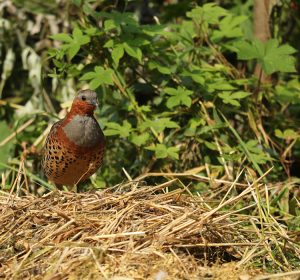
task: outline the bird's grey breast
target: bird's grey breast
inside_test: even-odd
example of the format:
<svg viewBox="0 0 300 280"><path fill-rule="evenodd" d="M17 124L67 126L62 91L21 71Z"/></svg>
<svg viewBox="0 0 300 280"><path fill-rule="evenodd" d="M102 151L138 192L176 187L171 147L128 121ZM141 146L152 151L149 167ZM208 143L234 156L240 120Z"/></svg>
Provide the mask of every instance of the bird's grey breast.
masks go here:
<svg viewBox="0 0 300 280"><path fill-rule="evenodd" d="M64 126L63 130L68 138L77 145L83 147L91 147L95 146L104 139L103 133L98 123L94 118L90 116L86 116L76 115L68 124Z"/></svg>

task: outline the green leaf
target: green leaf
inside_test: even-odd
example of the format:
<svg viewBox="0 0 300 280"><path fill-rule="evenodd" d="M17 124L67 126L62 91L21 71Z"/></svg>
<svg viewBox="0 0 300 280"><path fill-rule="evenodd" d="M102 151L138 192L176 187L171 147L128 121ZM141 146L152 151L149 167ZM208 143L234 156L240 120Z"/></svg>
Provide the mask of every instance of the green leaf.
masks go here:
<svg viewBox="0 0 300 280"><path fill-rule="evenodd" d="M81 80L91 80L91 79L95 78L96 74L95 72L88 72L84 74L80 79Z"/></svg>
<svg viewBox="0 0 300 280"><path fill-rule="evenodd" d="M141 64L142 61L142 52L140 48L136 47L134 47L130 45L126 42L122 44L124 45L123 46L125 50L128 55L133 57L137 59Z"/></svg>
<svg viewBox="0 0 300 280"><path fill-rule="evenodd" d="M220 20L219 25L219 29L221 30L215 30L212 35L211 38L212 41L218 41L223 38L235 38L243 36L243 33L241 24L247 20L247 16L238 16L228 15L224 17L224 18Z"/></svg>
<svg viewBox="0 0 300 280"><path fill-rule="evenodd" d="M143 145L149 140L150 136L148 133L144 133L140 135L136 134L132 134L130 140L133 143L138 146L142 146Z"/></svg>
<svg viewBox="0 0 300 280"><path fill-rule="evenodd" d="M70 60L77 54L80 49L80 45L76 43L72 43L68 49L68 53L67 51Z"/></svg>
<svg viewBox="0 0 300 280"><path fill-rule="evenodd" d="M72 34L74 39L75 37L76 39L81 37L83 34L81 30L77 27L76 26L73 30Z"/></svg>
<svg viewBox="0 0 300 280"><path fill-rule="evenodd" d="M229 82L223 80L223 79L219 81L215 81L215 83L210 87L213 88L215 90L233 90L236 88L229 83Z"/></svg>
<svg viewBox="0 0 300 280"><path fill-rule="evenodd" d="M231 98L238 99L242 99L250 95L251 95L251 93L242 91L237 91L239 92L233 92L235 93L231 94Z"/></svg>
<svg viewBox="0 0 300 280"><path fill-rule="evenodd" d="M157 144L155 147L155 155L158 159L161 158L166 158L168 156L167 147L165 145L161 144Z"/></svg>
<svg viewBox="0 0 300 280"><path fill-rule="evenodd" d="M90 81L89 86L91 90L95 90L96 89L100 86L102 82L100 77L96 77Z"/></svg>
<svg viewBox="0 0 300 280"><path fill-rule="evenodd" d="M164 91L165 92L170 95L172 96L170 97L169 97L166 104L168 108L172 109L174 107L182 104L188 107L190 107L192 102L192 100L189 96L193 94L193 92L182 87L178 87L177 89L173 88L165 88Z"/></svg>
<svg viewBox="0 0 300 280"><path fill-rule="evenodd" d="M104 84L109 85L113 85L113 70L111 69L104 69L104 68L100 66L96 66L94 69L94 71L89 72L83 75L80 79L81 80L90 80L90 84L89 82L90 87L92 90L97 89L100 85Z"/></svg>
<svg viewBox="0 0 300 280"><path fill-rule="evenodd" d="M107 31L111 29L112 28L118 28L121 24L124 28L128 28L128 29L139 26L136 20L131 13L122 12L122 13L114 11L110 11L112 12L98 12L97 15L97 19L102 18L104 18L109 19L105 21L105 26L107 29Z"/></svg>
<svg viewBox="0 0 300 280"><path fill-rule="evenodd" d="M299 104L300 102L300 84L297 78L292 80L286 83L279 84L274 88L276 88L275 95L275 99L281 103L284 104L290 103L293 104Z"/></svg>
<svg viewBox="0 0 300 280"><path fill-rule="evenodd" d="M82 31L78 28L76 28L78 27L74 28L72 35L73 34L74 41L73 39L74 43L76 43L80 45L80 46L86 44L90 42L90 36L86 35L83 35Z"/></svg>
<svg viewBox="0 0 300 280"><path fill-rule="evenodd" d="M199 74L192 74L191 76L193 80L194 81L199 84L203 86L205 83L205 78L203 77Z"/></svg>
<svg viewBox="0 0 300 280"><path fill-rule="evenodd" d="M295 65L295 59L290 55L297 51L289 45L285 45L279 46L279 42L275 39L271 39L264 43L256 39L249 43L244 41L239 42L235 45L237 49L238 59L247 60L256 59L261 66L265 73L269 75L275 72L296 72Z"/></svg>
<svg viewBox="0 0 300 280"><path fill-rule="evenodd" d="M295 139L299 138L299 136L297 132L291 129L287 129L282 132L281 130L277 129L275 129L275 136L282 139L288 140Z"/></svg>
<svg viewBox="0 0 300 280"><path fill-rule="evenodd" d="M179 126L175 122L170 120L170 118L158 118L154 120L147 120L142 123L140 127L141 127L142 130L144 130L152 127L155 131L159 133L163 132L166 128L178 128Z"/></svg>
<svg viewBox="0 0 300 280"><path fill-rule="evenodd" d="M290 55L296 52L296 50L291 47L292 46L286 45L278 46L279 44L277 40L273 39L267 42L265 48L265 55L263 59L261 61L262 66L264 70L267 74L271 74L277 71L284 72L296 72L295 65L295 58Z"/></svg>
<svg viewBox="0 0 300 280"><path fill-rule="evenodd" d="M149 65L150 70L155 69L157 69L160 73L165 74L171 74L171 72L170 68L163 66L162 66L159 64L153 61L150 61L148 65Z"/></svg>
<svg viewBox="0 0 300 280"><path fill-rule="evenodd" d="M263 44L259 41L258 40L255 46L253 43L249 43L245 41L241 41L237 43L236 43L235 47L239 50L237 51L238 59L243 60L248 60L255 59L261 56L261 55L258 54L261 53L263 46Z"/></svg>
<svg viewBox="0 0 300 280"><path fill-rule="evenodd" d="M211 150L216 151L218 151L218 148L216 144L212 142L204 141L205 146Z"/></svg>
<svg viewBox="0 0 300 280"><path fill-rule="evenodd" d="M200 23L205 22L211 24L215 24L219 22L219 18L227 14L229 12L213 3L207 3L209 4L205 4L201 7L197 7L192 10L192 11L187 13L187 17L191 18L196 21Z"/></svg>
<svg viewBox="0 0 300 280"><path fill-rule="evenodd" d="M110 19L109 19L105 21L104 24L104 30L107 31L114 29L116 29L118 26L114 20Z"/></svg>
<svg viewBox="0 0 300 280"><path fill-rule="evenodd" d="M155 151L155 155L157 159L160 159L169 157L174 159L178 159L179 158L178 151L179 153L179 148L177 147L167 147L166 145L162 144L156 144L158 145L153 145L146 148L149 150Z"/></svg>
<svg viewBox="0 0 300 280"><path fill-rule="evenodd" d="M84 35L82 31L77 27L75 27L72 33L72 36L62 33L51 36L51 38L65 42L65 44L60 48L66 52L70 60L78 53L82 45L88 44L90 41L90 36L86 35Z"/></svg>
<svg viewBox="0 0 300 280"><path fill-rule="evenodd" d="M192 118L194 119L190 119L188 126L189 127L185 130L184 135L187 136L195 136L196 134L197 129L200 125L201 126L205 125L205 121L203 119L199 118Z"/></svg>
<svg viewBox="0 0 300 280"><path fill-rule="evenodd" d="M169 147L167 150L168 156L170 156L170 157L175 159L178 160L179 156L178 154L179 150L179 148L177 147Z"/></svg>
<svg viewBox="0 0 300 280"><path fill-rule="evenodd" d="M67 34L63 33L58 33L60 34L56 34L49 37L52 38L52 39L64 42L68 42L68 43L72 42L72 38Z"/></svg>
<svg viewBox="0 0 300 280"><path fill-rule="evenodd" d="M224 91L220 93L218 93L218 97L222 99L223 103L228 104L235 105L233 106L239 107L240 105L239 99L242 99L252 94L245 92L240 91L232 93L228 91Z"/></svg>
<svg viewBox="0 0 300 280"><path fill-rule="evenodd" d="M106 125L106 129L104 130L104 134L107 136L119 135L124 138L126 138L129 136L132 129L132 127L130 123L127 120L123 121L122 127L120 124L113 122L107 122Z"/></svg>
<svg viewBox="0 0 300 280"><path fill-rule="evenodd" d="M245 143L244 143L252 158L256 163L260 164L264 164L271 159L263 152L263 151L259 146L257 140L250 140ZM239 148L242 151L245 149L243 148L241 144Z"/></svg>
<svg viewBox="0 0 300 280"><path fill-rule="evenodd" d="M114 46L114 40L111 39L107 41L103 46L105 48L113 48Z"/></svg>
<svg viewBox="0 0 300 280"><path fill-rule="evenodd" d="M78 7L80 7L81 3L82 5L82 0L72 0L73 4L77 6Z"/></svg>
<svg viewBox="0 0 300 280"><path fill-rule="evenodd" d="M100 30L95 27L92 27L90 28L85 29L85 33L91 36L98 35L102 34L98 31Z"/></svg>
<svg viewBox="0 0 300 280"><path fill-rule="evenodd" d="M119 60L123 57L124 53L124 49L123 45L120 44L116 45L113 49L112 54L112 58L116 65L120 64L119 63Z"/></svg>
<svg viewBox="0 0 300 280"><path fill-rule="evenodd" d="M102 67L96 66L95 69L96 74L99 75L100 79L101 79L101 83L111 85L113 85L113 73L114 73L112 69L105 69Z"/></svg>

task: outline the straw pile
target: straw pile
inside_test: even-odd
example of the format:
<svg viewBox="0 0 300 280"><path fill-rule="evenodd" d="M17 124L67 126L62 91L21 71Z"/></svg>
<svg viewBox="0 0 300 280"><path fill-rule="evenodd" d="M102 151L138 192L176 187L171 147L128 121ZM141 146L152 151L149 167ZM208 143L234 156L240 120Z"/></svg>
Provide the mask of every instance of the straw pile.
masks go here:
<svg viewBox="0 0 300 280"><path fill-rule="evenodd" d="M218 211L221 207L212 208L199 196L184 195L185 188L170 190L175 180L171 180L158 186L142 186L135 182L128 183L104 190L91 193L51 192L40 197L29 194L19 197L11 193L0 192L0 278L15 279L110 279L118 280L143 279L165 280L170 279L197 279L205 277L209 279L238 279L246 262L247 252L252 248L260 248L261 244L256 233L241 230L239 223L229 220L229 215ZM221 263L235 261L233 265L222 266L215 270L208 266L213 263ZM240 222L246 219L241 216Z"/></svg>

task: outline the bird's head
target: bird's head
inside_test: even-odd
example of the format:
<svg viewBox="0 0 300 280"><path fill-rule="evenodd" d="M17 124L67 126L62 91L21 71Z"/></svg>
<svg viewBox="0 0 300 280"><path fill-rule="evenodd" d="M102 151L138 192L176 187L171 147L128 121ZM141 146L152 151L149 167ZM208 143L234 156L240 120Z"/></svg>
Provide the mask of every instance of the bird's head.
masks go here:
<svg viewBox="0 0 300 280"><path fill-rule="evenodd" d="M80 90L74 100L72 104L71 111L71 113L74 113L82 115L90 114L92 115L94 111L98 106L99 105L96 92L95 92L91 90Z"/></svg>

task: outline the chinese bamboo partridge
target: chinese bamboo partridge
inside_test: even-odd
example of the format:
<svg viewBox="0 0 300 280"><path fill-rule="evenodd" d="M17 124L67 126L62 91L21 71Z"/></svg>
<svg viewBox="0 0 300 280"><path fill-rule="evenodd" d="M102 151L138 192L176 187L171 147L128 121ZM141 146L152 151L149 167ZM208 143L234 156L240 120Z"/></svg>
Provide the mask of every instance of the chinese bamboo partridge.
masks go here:
<svg viewBox="0 0 300 280"><path fill-rule="evenodd" d="M105 139L102 131L98 123L93 114L98 104L96 93L90 90L81 90L73 101L71 109L65 118L55 123L52 127L47 137L43 151L42 165L44 172L48 179L57 185L73 186L88 179L101 166L105 147Z"/></svg>

